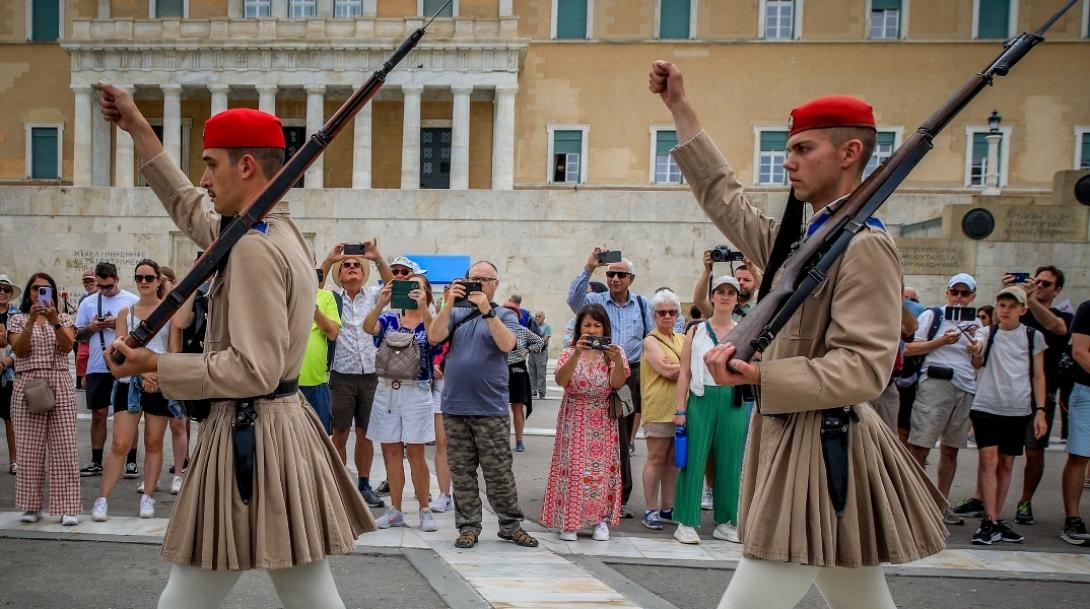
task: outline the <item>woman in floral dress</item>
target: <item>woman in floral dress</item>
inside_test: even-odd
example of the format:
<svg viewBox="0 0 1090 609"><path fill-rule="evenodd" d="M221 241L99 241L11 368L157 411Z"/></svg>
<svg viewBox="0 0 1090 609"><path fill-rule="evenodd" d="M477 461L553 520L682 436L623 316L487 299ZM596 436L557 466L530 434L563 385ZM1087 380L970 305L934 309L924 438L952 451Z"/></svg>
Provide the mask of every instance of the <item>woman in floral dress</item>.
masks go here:
<svg viewBox="0 0 1090 609"><path fill-rule="evenodd" d="M609 540L609 526L616 526L620 521L622 484L618 448L618 424L609 415L609 397L612 390L623 386L630 371L622 350L614 344L599 349L591 348L587 336L611 336L608 314L601 305L593 304L584 307L576 317L572 344L561 352L557 364L556 381L564 390L557 423L557 431L541 516L543 525L561 529L561 540L574 541L578 529L594 528L593 539L601 541Z"/></svg>

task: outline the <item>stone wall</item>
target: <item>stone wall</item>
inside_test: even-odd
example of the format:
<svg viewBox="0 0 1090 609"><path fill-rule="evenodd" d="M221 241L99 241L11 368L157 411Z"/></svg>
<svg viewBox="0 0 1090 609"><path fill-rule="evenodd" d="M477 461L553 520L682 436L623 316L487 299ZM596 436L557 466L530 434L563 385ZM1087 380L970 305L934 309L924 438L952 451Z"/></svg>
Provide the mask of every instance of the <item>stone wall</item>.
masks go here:
<svg viewBox="0 0 1090 609"><path fill-rule="evenodd" d="M293 214L321 257L335 242L378 237L383 254L459 254L496 261L500 269L499 300L513 292L523 294L527 308L544 310L555 328L571 317L565 305L566 290L595 244L620 249L636 264L636 290L646 293L660 286L672 286L687 301L699 269L702 250L726 241L704 216L687 190L653 191L603 190L525 190L510 192L476 191L323 190L292 193ZM79 294L79 274L102 258L117 262L127 289L135 261L147 256L183 271L197 250L167 218L148 188L0 187L0 270L22 285L30 273L41 270L52 272L62 287ZM947 278L955 269L971 271L980 279L981 304L991 301L1003 271L1032 270L1038 264L1055 263L1069 273L1065 296L1077 302L1090 296L1090 247L1086 240L1086 214L1082 214L1082 241L1056 242L1043 238L1035 242L971 241L952 235L947 239L901 240L909 265L906 283L920 289L924 303L940 302ZM945 205L983 204L969 194L943 195L912 191L897 194L882 211L894 235L900 225L941 216ZM782 191L755 191L750 197L762 208L779 215L785 197ZM945 261L955 255L957 264Z"/></svg>

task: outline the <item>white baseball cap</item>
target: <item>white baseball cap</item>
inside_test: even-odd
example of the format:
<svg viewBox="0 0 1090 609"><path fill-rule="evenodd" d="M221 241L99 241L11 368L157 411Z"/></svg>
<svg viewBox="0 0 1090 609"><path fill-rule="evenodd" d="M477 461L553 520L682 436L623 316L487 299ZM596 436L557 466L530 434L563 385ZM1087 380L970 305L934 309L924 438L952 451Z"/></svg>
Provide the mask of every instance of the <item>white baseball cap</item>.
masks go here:
<svg viewBox="0 0 1090 609"><path fill-rule="evenodd" d="M948 288L952 288L957 284L965 284L971 291L976 291L977 287L977 284L973 276L967 273L958 273L950 278L948 282Z"/></svg>
<svg viewBox="0 0 1090 609"><path fill-rule="evenodd" d="M389 262L389 266L402 266L410 269L413 274L422 275L426 275L428 271L421 268L418 263L404 256L400 256Z"/></svg>
<svg viewBox="0 0 1090 609"><path fill-rule="evenodd" d="M735 289L736 293L740 293L741 291L740 284L737 279L730 275L723 275L714 279L711 286L711 291L714 292L720 285L729 284Z"/></svg>

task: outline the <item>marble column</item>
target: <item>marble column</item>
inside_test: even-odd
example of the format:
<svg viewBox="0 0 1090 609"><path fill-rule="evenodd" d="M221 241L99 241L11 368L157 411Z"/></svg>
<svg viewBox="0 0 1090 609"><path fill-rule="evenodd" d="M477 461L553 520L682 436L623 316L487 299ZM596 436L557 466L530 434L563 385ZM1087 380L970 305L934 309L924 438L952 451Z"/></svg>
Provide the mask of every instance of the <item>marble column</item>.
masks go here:
<svg viewBox="0 0 1090 609"><path fill-rule="evenodd" d="M354 117L353 136L353 170L352 189L370 189L372 185L372 112L373 104L368 104Z"/></svg>
<svg viewBox="0 0 1090 609"><path fill-rule="evenodd" d="M987 196L997 196L1001 194L1000 181L1000 160L999 149L1002 138L1002 133L998 131L988 133L985 137L987 144L987 154L983 179L983 190L981 194Z"/></svg>
<svg viewBox="0 0 1090 609"><path fill-rule="evenodd" d="M260 111L275 115L276 111L276 96L278 88L276 85L256 85L259 96L259 109Z"/></svg>
<svg viewBox="0 0 1090 609"><path fill-rule="evenodd" d="M420 117L422 85L403 85L403 143L401 163L401 189L408 190L419 189L420 181L420 137L421 121Z"/></svg>
<svg viewBox="0 0 1090 609"><path fill-rule="evenodd" d="M492 166L492 189L497 190L513 190L513 166L514 144L515 114L515 95L517 91L517 86L497 86L495 96L493 135Z"/></svg>
<svg viewBox="0 0 1090 609"><path fill-rule="evenodd" d="M92 90L90 86L72 85L72 89L75 94L74 123L73 176L73 186L90 186L92 182L92 115L91 96Z"/></svg>
<svg viewBox="0 0 1090 609"><path fill-rule="evenodd" d="M469 143L470 121L470 98L473 88L472 86L452 86L453 100L452 123L452 139L450 183L450 188L454 190L464 190L469 188Z"/></svg>
<svg viewBox="0 0 1090 609"><path fill-rule="evenodd" d="M92 131L92 179L91 184L95 186L109 186L111 174L111 160L112 152L111 137L112 125L103 118L98 105L98 92L93 92L91 96L91 112L90 116Z"/></svg>
<svg viewBox="0 0 1090 609"><path fill-rule="evenodd" d="M164 97L163 114L163 145L166 151L175 162L181 165L181 120L180 103L181 85L171 83L160 85Z"/></svg>
<svg viewBox="0 0 1090 609"><path fill-rule="evenodd" d="M208 88L211 94L211 109L210 116L214 116L228 109L228 101L229 85L223 84L209 84Z"/></svg>
<svg viewBox="0 0 1090 609"><path fill-rule="evenodd" d="M306 134L308 138L320 130L324 124L324 96L326 89L324 85L307 85L305 89L307 98L306 111ZM304 186L308 189L319 189L324 187L324 175L323 156L319 155L307 170L305 174Z"/></svg>
<svg viewBox="0 0 1090 609"><path fill-rule="evenodd" d="M116 140L114 162L114 187L134 187L134 144L131 136L123 130L115 127L114 131ZM135 88L131 86L117 85L125 88L131 95Z"/></svg>

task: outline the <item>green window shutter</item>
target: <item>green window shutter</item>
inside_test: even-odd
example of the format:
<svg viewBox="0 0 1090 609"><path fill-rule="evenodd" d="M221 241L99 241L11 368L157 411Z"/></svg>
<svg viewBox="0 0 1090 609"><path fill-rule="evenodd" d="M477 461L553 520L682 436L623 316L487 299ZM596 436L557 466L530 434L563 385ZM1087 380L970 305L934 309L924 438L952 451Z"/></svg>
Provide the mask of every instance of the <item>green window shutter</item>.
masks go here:
<svg viewBox="0 0 1090 609"><path fill-rule="evenodd" d="M872 0L871 5L871 9L876 11L879 10L901 10L901 0Z"/></svg>
<svg viewBox="0 0 1090 609"><path fill-rule="evenodd" d="M656 133L656 155L668 154L672 148L676 146L678 141L676 131L667 131L663 130Z"/></svg>
<svg viewBox="0 0 1090 609"><path fill-rule="evenodd" d="M60 177L59 173L57 148L58 142L58 129L50 127L33 127L31 131L31 146L32 150L31 169L31 177L38 179L56 179Z"/></svg>
<svg viewBox="0 0 1090 609"><path fill-rule="evenodd" d="M896 135L895 132L889 131L877 131L877 145L884 145L893 146L895 143L895 139Z"/></svg>
<svg viewBox="0 0 1090 609"><path fill-rule="evenodd" d="M156 0L156 18L182 18L184 15L184 0Z"/></svg>
<svg viewBox="0 0 1090 609"><path fill-rule="evenodd" d="M582 132L575 130L559 130L554 132L554 154L571 153L581 153L582 149Z"/></svg>
<svg viewBox="0 0 1090 609"><path fill-rule="evenodd" d="M56 41L59 37L59 12L60 0L32 0L32 32L31 41Z"/></svg>
<svg viewBox="0 0 1090 609"><path fill-rule="evenodd" d="M760 151L781 151L786 150L788 135L787 131L762 131L760 135Z"/></svg>
<svg viewBox="0 0 1090 609"><path fill-rule="evenodd" d="M985 39L991 38L1004 39L1009 36L1010 14L1010 0L979 0L978 31L978 38Z"/></svg>
<svg viewBox="0 0 1090 609"><path fill-rule="evenodd" d="M587 24L587 0L557 0L557 14L556 39L588 39Z"/></svg>
<svg viewBox="0 0 1090 609"><path fill-rule="evenodd" d="M1082 133L1080 166L1084 168L1090 167L1090 133Z"/></svg>
<svg viewBox="0 0 1090 609"><path fill-rule="evenodd" d="M660 0L660 24L659 39L688 39L690 35L690 22L691 0Z"/></svg>
<svg viewBox="0 0 1090 609"><path fill-rule="evenodd" d="M423 16L431 16L446 0L424 0L423 5ZM453 3L449 3L438 16L442 17L453 17Z"/></svg>

